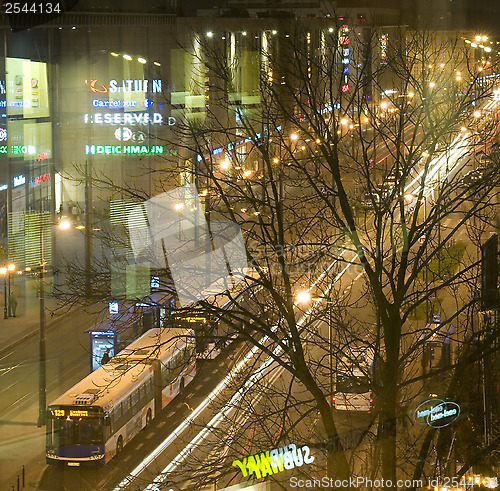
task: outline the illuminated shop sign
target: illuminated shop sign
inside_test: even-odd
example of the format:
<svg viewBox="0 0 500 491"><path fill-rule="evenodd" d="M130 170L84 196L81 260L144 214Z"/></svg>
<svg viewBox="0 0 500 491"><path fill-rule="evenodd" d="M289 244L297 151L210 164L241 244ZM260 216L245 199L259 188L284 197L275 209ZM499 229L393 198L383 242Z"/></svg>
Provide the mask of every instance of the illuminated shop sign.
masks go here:
<svg viewBox="0 0 500 491"><path fill-rule="evenodd" d="M118 314L119 312L119 303L115 301L111 302L109 302L108 306L108 310L110 314Z"/></svg>
<svg viewBox="0 0 500 491"><path fill-rule="evenodd" d="M386 35L382 35L380 39L380 55L382 60L386 60L387 58L387 37Z"/></svg>
<svg viewBox="0 0 500 491"><path fill-rule="evenodd" d="M299 448L294 444L290 444L282 448L272 450L244 458L243 461L237 460L233 461L232 466L239 468L245 478L253 473L257 479L263 477L299 467L305 464L310 464L314 461L314 457L310 455L310 449L307 445Z"/></svg>
<svg viewBox="0 0 500 491"><path fill-rule="evenodd" d="M118 108L134 108L138 105L142 106L145 108L151 107L154 103L150 99L145 99L141 101L129 100L107 100L93 99L92 102L92 106L95 107Z"/></svg>
<svg viewBox="0 0 500 491"><path fill-rule="evenodd" d="M163 154L173 156L177 155L177 151L166 149L162 146L127 145L110 145L106 146L94 145L85 145L85 154L92 154L115 155L135 155L139 154L143 155L152 154Z"/></svg>
<svg viewBox="0 0 500 491"><path fill-rule="evenodd" d="M25 184L26 180L26 179L24 175L20 175L13 178L13 187L16 187Z"/></svg>
<svg viewBox="0 0 500 491"><path fill-rule="evenodd" d="M460 416L460 407L457 403L449 401L445 401L438 399L428 399L418 406L414 413L414 420L418 423L431 426L435 428L442 428L454 422Z"/></svg>
<svg viewBox="0 0 500 491"><path fill-rule="evenodd" d="M99 337L104 336L111 337L115 335L115 332L113 331L91 331L91 335L95 337Z"/></svg>
<svg viewBox="0 0 500 491"><path fill-rule="evenodd" d="M111 124L122 125L126 124L133 125L163 124L163 115L159 113L154 113L150 114L145 112L137 112L133 113L96 113L92 114L84 113L84 122L92 124ZM176 121L175 117L169 117L165 119L169 126L175 125Z"/></svg>
<svg viewBox="0 0 500 491"><path fill-rule="evenodd" d="M151 80L129 79L119 81L114 79L110 80L109 84L105 85L99 82L95 79L91 80L85 80L84 83L90 86L90 90L95 93L99 93L138 92L145 92L162 93L162 80Z"/></svg>
<svg viewBox="0 0 500 491"><path fill-rule="evenodd" d="M8 189L8 185L6 184L2 184L4 185L0 185L0 191L3 191Z"/></svg>
<svg viewBox="0 0 500 491"><path fill-rule="evenodd" d="M141 131L133 131L127 127L120 127L115 130L114 135L115 138L120 141L127 141L131 140L135 142L141 142L145 141L147 137L145 133Z"/></svg>
<svg viewBox="0 0 500 491"><path fill-rule="evenodd" d="M0 80L0 94L6 94L6 84L5 80Z"/></svg>
<svg viewBox="0 0 500 491"><path fill-rule="evenodd" d="M14 155L36 155L36 147L32 145L22 146L15 145L10 147L10 153ZM37 160L39 161L44 160L48 158L47 152L43 152L37 155ZM0 154L3 153L5 154L8 153L8 149L7 145L0 145Z"/></svg>
<svg viewBox="0 0 500 491"><path fill-rule="evenodd" d="M35 185L36 184L40 184L51 179L50 173L47 173L43 174L34 178Z"/></svg>
<svg viewBox="0 0 500 491"><path fill-rule="evenodd" d="M7 130L3 128L0 128L0 141L6 141L7 139Z"/></svg>
<svg viewBox="0 0 500 491"><path fill-rule="evenodd" d="M23 146L19 146L15 145L10 147L10 150L12 154L32 154L32 155L36 154L36 147L32 145Z"/></svg>

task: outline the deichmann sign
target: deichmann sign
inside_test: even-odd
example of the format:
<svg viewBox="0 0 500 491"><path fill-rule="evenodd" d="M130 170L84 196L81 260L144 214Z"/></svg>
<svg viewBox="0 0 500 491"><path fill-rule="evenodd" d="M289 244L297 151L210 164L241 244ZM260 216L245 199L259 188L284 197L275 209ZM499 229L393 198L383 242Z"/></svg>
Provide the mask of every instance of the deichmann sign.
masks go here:
<svg viewBox="0 0 500 491"><path fill-rule="evenodd" d="M460 407L457 403L449 401L445 401L438 399L428 399L418 406L414 413L414 421L421 424L426 424L435 428L442 428L454 422L460 416Z"/></svg>
<svg viewBox="0 0 500 491"><path fill-rule="evenodd" d="M237 467L241 470L243 477L254 474L257 479L263 477L299 467L305 464L310 464L314 462L314 456L310 456L310 449L307 445L299 448L294 444L290 444L282 448L272 450L244 458L243 461L235 460L232 462L232 466Z"/></svg>
<svg viewBox="0 0 500 491"><path fill-rule="evenodd" d="M158 154L166 154L174 156L178 153L174 150L166 149L162 146L128 145L109 145L105 146L95 145L85 145L85 154L123 155L134 155L141 154L139 155Z"/></svg>

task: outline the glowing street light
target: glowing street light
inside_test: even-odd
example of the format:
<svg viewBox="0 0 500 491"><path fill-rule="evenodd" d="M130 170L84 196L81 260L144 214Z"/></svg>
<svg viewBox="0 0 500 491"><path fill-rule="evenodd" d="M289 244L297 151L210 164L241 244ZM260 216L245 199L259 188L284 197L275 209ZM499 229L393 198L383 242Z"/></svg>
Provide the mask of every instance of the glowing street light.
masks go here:
<svg viewBox="0 0 500 491"><path fill-rule="evenodd" d="M301 291L296 294L296 301L299 303L304 304L309 303L312 299L310 292L306 291Z"/></svg>

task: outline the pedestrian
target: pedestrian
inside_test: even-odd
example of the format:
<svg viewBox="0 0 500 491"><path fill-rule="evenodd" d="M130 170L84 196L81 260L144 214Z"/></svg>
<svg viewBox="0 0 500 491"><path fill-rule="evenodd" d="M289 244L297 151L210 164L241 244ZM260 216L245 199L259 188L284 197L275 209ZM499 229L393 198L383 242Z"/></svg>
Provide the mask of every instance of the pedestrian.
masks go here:
<svg viewBox="0 0 500 491"><path fill-rule="evenodd" d="M9 315L12 317L16 317L17 302L17 298L14 292L11 292L9 299Z"/></svg>
<svg viewBox="0 0 500 491"><path fill-rule="evenodd" d="M7 236L7 218L6 205L3 205L0 209L0 238L3 238Z"/></svg>
<svg viewBox="0 0 500 491"><path fill-rule="evenodd" d="M111 358L110 353L110 348L107 348L103 355L103 356L101 360L101 365L103 365L109 362Z"/></svg>

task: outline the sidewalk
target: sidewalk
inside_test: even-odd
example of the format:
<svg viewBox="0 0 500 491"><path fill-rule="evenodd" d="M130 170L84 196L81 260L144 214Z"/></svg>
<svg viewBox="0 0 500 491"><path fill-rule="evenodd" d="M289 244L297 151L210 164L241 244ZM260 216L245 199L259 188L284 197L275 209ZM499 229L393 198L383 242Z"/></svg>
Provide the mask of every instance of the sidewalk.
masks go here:
<svg viewBox="0 0 500 491"><path fill-rule="evenodd" d="M27 294L22 294L21 290L23 290L19 284L14 285L12 289L16 292L17 302L16 317L12 317L4 318L3 290L2 290L0 310L0 355L11 350L17 345L30 337L37 336L39 332L40 320L40 315L39 300L35 291L28 289L30 283L26 282L25 290ZM45 299L45 309L46 329L72 313L75 309L61 309L56 312L57 304L57 300L46 294Z"/></svg>

